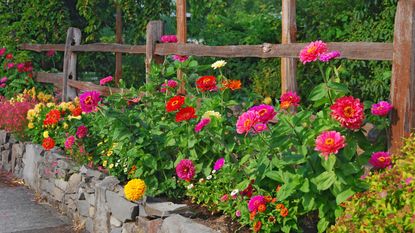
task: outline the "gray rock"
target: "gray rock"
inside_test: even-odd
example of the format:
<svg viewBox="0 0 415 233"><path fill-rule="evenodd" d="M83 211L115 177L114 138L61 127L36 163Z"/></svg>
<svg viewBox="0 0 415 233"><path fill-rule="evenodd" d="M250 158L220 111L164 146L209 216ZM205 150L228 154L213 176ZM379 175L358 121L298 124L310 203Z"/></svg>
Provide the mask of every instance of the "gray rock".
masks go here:
<svg viewBox="0 0 415 233"><path fill-rule="evenodd" d="M101 186L106 188L106 190L113 191L115 191L116 186L121 182L115 177L113 176L108 176L104 178L100 185L101 185Z"/></svg>
<svg viewBox="0 0 415 233"><path fill-rule="evenodd" d="M70 168L69 167L68 162L64 161L67 159L59 159L57 162L57 166L58 168L66 170Z"/></svg>
<svg viewBox="0 0 415 233"><path fill-rule="evenodd" d="M49 193L53 193L52 192L55 186L54 183L53 183L47 179L41 179L40 182L40 189L45 192Z"/></svg>
<svg viewBox="0 0 415 233"><path fill-rule="evenodd" d="M120 227L122 226L122 222L113 216L111 216L110 219L110 224L115 227Z"/></svg>
<svg viewBox="0 0 415 233"><path fill-rule="evenodd" d="M22 143L15 143L17 144L13 144L12 149L12 156L15 156L15 158L21 158L23 157L24 149L24 144Z"/></svg>
<svg viewBox="0 0 415 233"><path fill-rule="evenodd" d="M164 217L169 216L172 214L179 213L183 213L190 212L190 208L186 205L184 204L176 204L171 202L167 202L149 203L148 202L144 204L144 208L147 215L150 216Z"/></svg>
<svg viewBox="0 0 415 233"><path fill-rule="evenodd" d="M63 191L66 191L68 187L69 183L68 185L68 182L67 182L62 179L55 179L55 183L56 187L57 187Z"/></svg>
<svg viewBox="0 0 415 233"><path fill-rule="evenodd" d="M63 202L64 195L65 195L64 191L63 191L57 187L55 186L52 190L51 194L54 200L61 202Z"/></svg>
<svg viewBox="0 0 415 233"><path fill-rule="evenodd" d="M91 206L89 208L89 217L93 218L95 214L95 207Z"/></svg>
<svg viewBox="0 0 415 233"><path fill-rule="evenodd" d="M104 178L104 174L98 171L90 169L84 166L83 165L80 169L80 173L83 174L88 177L94 177L100 180Z"/></svg>
<svg viewBox="0 0 415 233"><path fill-rule="evenodd" d="M122 228L120 227L112 227L111 232L109 233L122 233Z"/></svg>
<svg viewBox="0 0 415 233"><path fill-rule="evenodd" d="M0 145L5 144L8 140L9 136L7 132L3 130L0 130Z"/></svg>
<svg viewBox="0 0 415 233"><path fill-rule="evenodd" d="M101 183L97 183L95 189L95 208L96 208L93 225L94 225L94 232L105 233L109 233L111 228L110 225L110 210L108 206L107 205L106 193L106 189L105 185L101 187Z"/></svg>
<svg viewBox="0 0 415 233"><path fill-rule="evenodd" d="M140 230L136 224L134 223L125 223L123 224L122 233L146 233L141 231Z"/></svg>
<svg viewBox="0 0 415 233"><path fill-rule="evenodd" d="M87 200L90 205L95 206L95 195L94 193L90 194L86 193L85 196L85 200Z"/></svg>
<svg viewBox="0 0 415 233"><path fill-rule="evenodd" d="M161 227L160 233L193 233L197 232L198 233L216 233L218 232L206 226L196 223L190 219L176 214L174 214L164 220Z"/></svg>
<svg viewBox="0 0 415 233"><path fill-rule="evenodd" d="M68 182L67 193L75 193L78 189L78 187L82 179L82 176L80 174L76 173L73 173L69 178Z"/></svg>
<svg viewBox="0 0 415 233"><path fill-rule="evenodd" d="M134 220L137 215L138 217L139 210L139 206L135 203L128 201L122 197L121 197L116 193L111 191L107 191L106 194L107 201L111 212L112 212L112 215L123 222L127 220Z"/></svg>
<svg viewBox="0 0 415 233"><path fill-rule="evenodd" d="M94 231L93 232L94 228L93 221L91 218L87 218L85 226L85 228L89 233L93 233Z"/></svg>
<svg viewBox="0 0 415 233"><path fill-rule="evenodd" d="M11 151L9 150L3 150L1 153L1 160L3 165L4 167L4 165L9 163L11 159Z"/></svg>
<svg viewBox="0 0 415 233"><path fill-rule="evenodd" d="M90 206L88 202L85 200L78 200L77 203L77 209L80 215L86 217L90 216L89 215L89 210Z"/></svg>
<svg viewBox="0 0 415 233"><path fill-rule="evenodd" d="M24 165L23 172L23 179L24 179L26 184L27 184L32 188L38 191L39 189L39 183L38 164L42 159L41 154L43 150L36 146L32 144L28 144L27 143L25 152L23 156L23 161Z"/></svg>
<svg viewBox="0 0 415 233"><path fill-rule="evenodd" d="M140 232L151 233L157 233L160 231L162 223L163 223L163 219L159 218L155 219L149 219L142 217L138 217L137 219L137 223L138 227L140 230Z"/></svg>

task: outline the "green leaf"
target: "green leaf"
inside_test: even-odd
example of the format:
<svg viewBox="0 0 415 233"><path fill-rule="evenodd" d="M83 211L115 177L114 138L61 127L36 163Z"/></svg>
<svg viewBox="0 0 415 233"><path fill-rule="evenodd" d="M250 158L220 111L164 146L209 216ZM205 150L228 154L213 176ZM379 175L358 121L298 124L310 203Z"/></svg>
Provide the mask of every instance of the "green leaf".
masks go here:
<svg viewBox="0 0 415 233"><path fill-rule="evenodd" d="M329 156L327 160L322 157L321 158L321 164L326 170L327 171L332 171L336 162L336 156Z"/></svg>
<svg viewBox="0 0 415 233"><path fill-rule="evenodd" d="M341 94L345 94L349 92L349 90L347 86L341 83L333 82L328 82L327 86L332 90L333 90Z"/></svg>
<svg viewBox="0 0 415 233"><path fill-rule="evenodd" d="M345 201L346 200L351 196L356 193L354 192L356 191L354 191L350 188L342 192L338 195L336 197L336 202L338 205Z"/></svg>
<svg viewBox="0 0 415 233"><path fill-rule="evenodd" d="M269 171L264 175L267 177L278 182L283 182L282 175L281 171Z"/></svg>
<svg viewBox="0 0 415 233"><path fill-rule="evenodd" d="M305 193L311 192L310 191L310 186L308 178L306 178L304 182L300 188L300 192L301 191Z"/></svg>
<svg viewBox="0 0 415 233"><path fill-rule="evenodd" d="M327 95L327 90L325 88L325 84L324 83L317 85L311 92L308 98L312 101L317 101L323 98Z"/></svg>
<svg viewBox="0 0 415 233"><path fill-rule="evenodd" d="M314 210L316 208L315 199L313 196L313 194L306 194L302 196L302 204L304 208L304 211L308 212Z"/></svg>
<svg viewBox="0 0 415 233"><path fill-rule="evenodd" d="M318 231L320 233L324 232L327 228L329 226L329 222L330 221L326 220L326 218L321 218L317 225Z"/></svg>
<svg viewBox="0 0 415 233"><path fill-rule="evenodd" d="M326 190L331 187L331 185L335 182L336 178L336 176L334 172L332 171L325 171L318 176L312 179L311 178L311 182L315 184L318 190L323 191L321 190Z"/></svg>

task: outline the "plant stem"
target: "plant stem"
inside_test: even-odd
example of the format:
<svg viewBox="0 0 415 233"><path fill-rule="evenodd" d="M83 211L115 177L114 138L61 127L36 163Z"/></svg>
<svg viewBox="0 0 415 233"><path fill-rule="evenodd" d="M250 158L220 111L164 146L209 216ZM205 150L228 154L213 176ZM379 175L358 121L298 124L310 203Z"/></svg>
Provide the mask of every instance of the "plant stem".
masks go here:
<svg viewBox="0 0 415 233"><path fill-rule="evenodd" d="M324 82L327 89L328 97L331 104L333 104L334 103L331 95L330 89L328 85L328 80L326 78L322 68L322 65L319 63L318 65Z"/></svg>

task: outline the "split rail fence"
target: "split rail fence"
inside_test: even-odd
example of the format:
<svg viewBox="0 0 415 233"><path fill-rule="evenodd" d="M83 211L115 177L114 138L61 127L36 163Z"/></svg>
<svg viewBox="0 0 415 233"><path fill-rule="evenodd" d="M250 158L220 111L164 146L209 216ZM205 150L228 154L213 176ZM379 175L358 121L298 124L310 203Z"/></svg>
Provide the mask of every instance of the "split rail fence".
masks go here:
<svg viewBox="0 0 415 233"><path fill-rule="evenodd" d="M175 54L191 56L200 56L228 58L245 57L272 58L281 58L281 74L282 92L291 91L297 91L296 70L298 59L298 54L305 44L296 42L296 0L282 0L282 44L245 45L215 46L192 44L187 43L186 0L176 0L176 15L178 44L163 44L158 41L163 34L163 21L150 21L147 26L146 45L129 45L123 44L120 34L121 28L121 12L117 7L117 44L81 44L81 31L76 28L68 28L66 44L21 44L20 49L40 52L52 50L64 52L63 74L57 74L40 72L35 75L38 82L51 83L58 87L62 88L62 100L76 96L76 90L98 90L104 95L122 92L121 89L99 86L89 82L78 81L76 75L76 54L80 52L109 52L116 53L116 80L119 80L121 73L121 54L146 54L146 73L150 72L150 63L160 61L160 57ZM389 145L390 151L395 152L399 149L403 138L408 136L415 127L415 38L415 0L399 0L396 11L393 43L355 42L337 42L327 43L330 50L340 50L342 59L367 60L384 60L392 62L392 76L390 92L390 97L394 109L391 115L392 123L390 131Z"/></svg>

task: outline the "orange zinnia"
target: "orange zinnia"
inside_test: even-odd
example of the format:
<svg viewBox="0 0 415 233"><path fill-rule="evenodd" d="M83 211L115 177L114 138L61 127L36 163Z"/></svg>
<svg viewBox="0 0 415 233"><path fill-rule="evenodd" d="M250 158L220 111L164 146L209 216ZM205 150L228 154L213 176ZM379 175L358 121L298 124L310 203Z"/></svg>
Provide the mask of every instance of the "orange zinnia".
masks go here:
<svg viewBox="0 0 415 233"><path fill-rule="evenodd" d="M261 229L262 225L261 221L257 221L254 225L253 228L254 232L259 232Z"/></svg>
<svg viewBox="0 0 415 233"><path fill-rule="evenodd" d="M264 204L262 204L258 206L258 212L262 212L261 213L266 211L266 205Z"/></svg>
<svg viewBox="0 0 415 233"><path fill-rule="evenodd" d="M239 80L227 80L222 82L223 88L221 89L226 89L237 90L241 88L241 81Z"/></svg>
<svg viewBox="0 0 415 233"><path fill-rule="evenodd" d="M282 208L280 212L280 214L282 217L286 217L288 214L288 209L286 208Z"/></svg>

